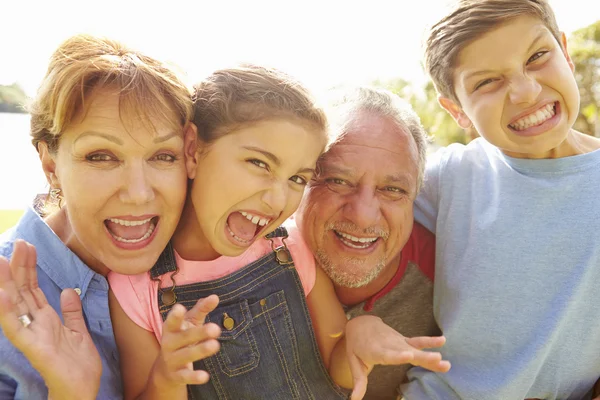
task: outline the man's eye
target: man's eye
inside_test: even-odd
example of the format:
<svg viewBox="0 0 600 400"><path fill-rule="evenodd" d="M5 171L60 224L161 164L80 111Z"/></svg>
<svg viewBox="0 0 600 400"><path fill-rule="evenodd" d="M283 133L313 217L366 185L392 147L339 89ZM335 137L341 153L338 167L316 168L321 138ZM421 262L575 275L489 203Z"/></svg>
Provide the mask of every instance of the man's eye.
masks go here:
<svg viewBox="0 0 600 400"><path fill-rule="evenodd" d="M307 184L307 180L304 178L298 175L294 175L289 179L293 182L300 185L305 185Z"/></svg>
<svg viewBox="0 0 600 400"><path fill-rule="evenodd" d="M337 185L347 185L347 183L345 180L337 178L330 178L326 180L327 183L331 183Z"/></svg>
<svg viewBox="0 0 600 400"><path fill-rule="evenodd" d="M267 169L268 171L269 167L265 162L264 162L260 160L256 159L251 159L247 161L259 167L260 168Z"/></svg>
<svg viewBox="0 0 600 400"><path fill-rule="evenodd" d="M86 156L86 160L88 161L95 162L104 162L117 161L115 157L111 155L104 153L95 153Z"/></svg>
<svg viewBox="0 0 600 400"><path fill-rule="evenodd" d="M527 64L528 64L535 61L545 55L549 51L539 51L534 54L528 59Z"/></svg>

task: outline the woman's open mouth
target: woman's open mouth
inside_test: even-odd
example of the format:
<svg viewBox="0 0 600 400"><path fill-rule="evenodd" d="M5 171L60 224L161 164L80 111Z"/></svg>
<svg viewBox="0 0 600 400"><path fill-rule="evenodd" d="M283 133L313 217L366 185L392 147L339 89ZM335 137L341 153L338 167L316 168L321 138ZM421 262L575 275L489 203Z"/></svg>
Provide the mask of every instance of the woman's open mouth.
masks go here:
<svg viewBox="0 0 600 400"><path fill-rule="evenodd" d="M159 220L159 216L154 216L141 219L129 218L107 218L104 222L107 231L115 241L128 247L131 245L139 244L149 240L152 237Z"/></svg>

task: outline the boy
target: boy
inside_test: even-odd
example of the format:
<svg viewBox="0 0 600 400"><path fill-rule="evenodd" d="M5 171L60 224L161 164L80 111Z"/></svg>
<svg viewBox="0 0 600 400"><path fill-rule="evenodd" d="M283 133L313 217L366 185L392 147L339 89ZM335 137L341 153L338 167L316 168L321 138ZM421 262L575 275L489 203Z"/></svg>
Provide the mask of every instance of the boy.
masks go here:
<svg viewBox="0 0 600 400"><path fill-rule="evenodd" d="M482 137L465 146L452 145L435 155L428 163L424 187L416 202L415 218L438 236L434 307L437 322L448 340L442 354L454 367L444 375L415 368L409 372L410 382L402 388L406 399L589 399L600 372L600 299L596 288L600 272L600 140L572 129L579 110L579 95L572 62L567 51L565 35L559 31L552 10L546 0L462 0L452 12L434 26L426 42L426 67L439 93L439 102L463 129L473 125Z"/></svg>

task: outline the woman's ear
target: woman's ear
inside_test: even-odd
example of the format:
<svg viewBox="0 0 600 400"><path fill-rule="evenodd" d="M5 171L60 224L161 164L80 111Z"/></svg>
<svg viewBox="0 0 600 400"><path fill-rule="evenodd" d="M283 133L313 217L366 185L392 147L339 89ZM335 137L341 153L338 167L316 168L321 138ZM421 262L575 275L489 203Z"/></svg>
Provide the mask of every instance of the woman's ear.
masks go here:
<svg viewBox="0 0 600 400"><path fill-rule="evenodd" d="M440 96L438 98L438 102L441 107L445 109L462 129L467 129L472 126L472 123L465 113L463 111L461 107L452 100L448 98Z"/></svg>
<svg viewBox="0 0 600 400"><path fill-rule="evenodd" d="M51 188L60 188L60 183L57 176L56 171L56 166L55 155L50 152L47 142L38 142L38 153L42 166L45 175L48 183Z"/></svg>

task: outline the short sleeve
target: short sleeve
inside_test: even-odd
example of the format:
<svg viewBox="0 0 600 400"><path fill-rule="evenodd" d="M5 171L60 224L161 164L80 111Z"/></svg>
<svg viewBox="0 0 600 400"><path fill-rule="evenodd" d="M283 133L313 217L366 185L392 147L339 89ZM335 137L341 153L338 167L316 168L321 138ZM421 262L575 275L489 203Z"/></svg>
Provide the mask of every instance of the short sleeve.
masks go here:
<svg viewBox="0 0 600 400"><path fill-rule="evenodd" d="M428 157L425 170L423 185L414 203L414 219L421 224L431 232L436 233L436 226L439 204L439 194L440 178L443 161L446 154L451 148L441 148Z"/></svg>
<svg viewBox="0 0 600 400"><path fill-rule="evenodd" d="M150 315L151 306L151 299L149 295L151 284L149 273L145 273L137 275L124 275L113 272L108 273L108 280L112 291L126 315L136 324L146 330L153 332L155 331L152 321L154 315Z"/></svg>
<svg viewBox="0 0 600 400"><path fill-rule="evenodd" d="M415 223L413 229L413 239L415 243L415 247L413 255L414 261L422 272L433 282L435 273L435 235L416 222Z"/></svg>
<svg viewBox="0 0 600 400"><path fill-rule="evenodd" d="M300 233L293 220L286 222L285 226L288 231L289 238L285 240L294 261L294 264L298 273L306 296L308 296L315 284L316 278L316 270L314 257Z"/></svg>

